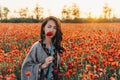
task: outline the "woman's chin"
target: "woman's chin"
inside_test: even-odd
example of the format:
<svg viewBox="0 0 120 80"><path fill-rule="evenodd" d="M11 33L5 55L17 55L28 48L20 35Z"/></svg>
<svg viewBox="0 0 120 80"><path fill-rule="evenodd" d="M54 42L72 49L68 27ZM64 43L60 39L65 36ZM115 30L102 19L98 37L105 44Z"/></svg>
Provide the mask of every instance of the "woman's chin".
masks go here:
<svg viewBox="0 0 120 80"><path fill-rule="evenodd" d="M47 37L52 39L54 36L47 36Z"/></svg>

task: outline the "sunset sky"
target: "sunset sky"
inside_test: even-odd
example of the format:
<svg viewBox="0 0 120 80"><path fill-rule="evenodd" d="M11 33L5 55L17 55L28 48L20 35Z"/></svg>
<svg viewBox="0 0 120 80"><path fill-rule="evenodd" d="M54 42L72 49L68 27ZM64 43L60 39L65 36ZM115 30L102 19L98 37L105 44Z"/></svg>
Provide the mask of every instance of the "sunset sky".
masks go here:
<svg viewBox="0 0 120 80"><path fill-rule="evenodd" d="M34 8L36 4L40 4L38 5L44 8L44 15L45 17L49 15L49 14L59 17L61 17L61 10L62 10L64 5L65 5L69 6L67 7L72 6L73 3L75 3L79 6L81 13L81 17L87 17L87 15L90 11L92 13L92 17L98 17L102 15L103 15L103 7L106 2L109 6L110 7L112 8L112 16L115 15L115 16L120 18L120 0L0 0L0 6L3 7L7 7L9 8L11 12L9 13L11 13L10 16L12 16L15 14L12 14L14 10L20 10L18 9L28 7L30 12L31 11L34 9Z"/></svg>

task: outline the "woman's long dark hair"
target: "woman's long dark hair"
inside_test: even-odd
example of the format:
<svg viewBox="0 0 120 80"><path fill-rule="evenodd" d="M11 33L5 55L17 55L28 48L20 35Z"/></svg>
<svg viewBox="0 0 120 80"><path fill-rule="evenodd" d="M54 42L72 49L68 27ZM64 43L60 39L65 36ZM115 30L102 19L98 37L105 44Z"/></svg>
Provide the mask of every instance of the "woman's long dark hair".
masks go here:
<svg viewBox="0 0 120 80"><path fill-rule="evenodd" d="M52 42L59 53L62 53L63 51L63 47L61 45L62 37L61 24L60 20L57 18L53 16L49 16L51 17L47 17L43 22L41 26L41 33L40 34L42 42L45 38L45 35L44 28L47 23L49 20L53 20L55 23L57 27L56 26L57 30L56 28L56 33L54 37L52 38Z"/></svg>

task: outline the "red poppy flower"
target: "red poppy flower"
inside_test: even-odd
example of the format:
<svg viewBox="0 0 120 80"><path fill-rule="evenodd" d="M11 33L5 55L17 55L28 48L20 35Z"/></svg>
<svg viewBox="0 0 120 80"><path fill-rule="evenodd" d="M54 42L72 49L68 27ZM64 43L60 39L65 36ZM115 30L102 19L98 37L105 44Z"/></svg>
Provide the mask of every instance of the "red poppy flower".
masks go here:
<svg viewBox="0 0 120 80"><path fill-rule="evenodd" d="M91 65L89 64L86 65L86 70L89 70L91 67Z"/></svg>
<svg viewBox="0 0 120 80"><path fill-rule="evenodd" d="M98 79L99 77L96 73L94 76L93 74L93 79Z"/></svg>
<svg viewBox="0 0 120 80"><path fill-rule="evenodd" d="M115 61L110 64L113 66L118 67L119 66L119 62Z"/></svg>
<svg viewBox="0 0 120 80"><path fill-rule="evenodd" d="M10 74L11 79L12 78L15 78L15 74Z"/></svg>
<svg viewBox="0 0 120 80"><path fill-rule="evenodd" d="M29 71L28 71L24 74L27 76L31 76L31 72Z"/></svg>
<svg viewBox="0 0 120 80"><path fill-rule="evenodd" d="M2 77L4 76L0 75L0 79L4 78Z"/></svg>
<svg viewBox="0 0 120 80"><path fill-rule="evenodd" d="M63 76L62 75L64 74L60 73L58 75L59 78Z"/></svg>
<svg viewBox="0 0 120 80"><path fill-rule="evenodd" d="M47 35L48 36L52 36L54 34L51 32L47 32L46 36Z"/></svg>
<svg viewBox="0 0 120 80"><path fill-rule="evenodd" d="M65 74L66 77L69 78L70 78L70 74L68 70Z"/></svg>
<svg viewBox="0 0 120 80"><path fill-rule="evenodd" d="M4 70L2 70L2 74L3 74L7 71Z"/></svg>
<svg viewBox="0 0 120 80"><path fill-rule="evenodd" d="M54 73L57 73L59 71L56 69L55 68Z"/></svg>
<svg viewBox="0 0 120 80"><path fill-rule="evenodd" d="M110 77L110 80L117 80L113 77Z"/></svg>
<svg viewBox="0 0 120 80"><path fill-rule="evenodd" d="M13 80L13 78L11 77L7 77L6 80Z"/></svg>

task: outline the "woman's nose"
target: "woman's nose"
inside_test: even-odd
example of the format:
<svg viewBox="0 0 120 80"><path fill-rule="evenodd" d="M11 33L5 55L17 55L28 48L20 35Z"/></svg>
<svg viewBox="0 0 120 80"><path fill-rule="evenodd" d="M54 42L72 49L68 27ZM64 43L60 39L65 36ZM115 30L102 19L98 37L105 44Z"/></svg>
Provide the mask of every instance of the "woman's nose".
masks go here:
<svg viewBox="0 0 120 80"><path fill-rule="evenodd" d="M52 33L54 29L52 28L50 30Z"/></svg>

